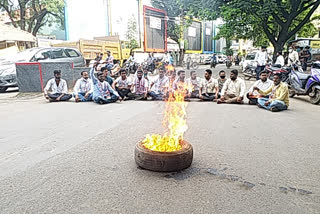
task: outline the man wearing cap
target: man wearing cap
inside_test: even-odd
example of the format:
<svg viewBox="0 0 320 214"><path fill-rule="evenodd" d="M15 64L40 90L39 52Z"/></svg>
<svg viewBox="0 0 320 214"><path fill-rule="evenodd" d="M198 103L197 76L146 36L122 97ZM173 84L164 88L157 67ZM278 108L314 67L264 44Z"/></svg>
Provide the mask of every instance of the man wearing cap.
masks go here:
<svg viewBox="0 0 320 214"><path fill-rule="evenodd" d="M267 51L265 46L262 46L261 49L261 51L257 53L256 57L255 58L256 63L257 61L256 75L256 79L259 80L260 76L260 72L265 69L266 64L268 59L268 56Z"/></svg>
<svg viewBox="0 0 320 214"><path fill-rule="evenodd" d="M157 78L150 84L150 89L149 96L151 96L153 100L163 100L166 96L168 90L169 84L169 78L165 76L165 71L164 67L160 67L159 70L159 74Z"/></svg>
<svg viewBox="0 0 320 214"><path fill-rule="evenodd" d="M227 80L224 85L221 92L221 98L216 102L219 104L223 103L234 104L242 104L244 103L243 100L245 93L246 88L244 80L240 78L238 78L238 71L236 70L232 70L230 75L230 79Z"/></svg>
<svg viewBox="0 0 320 214"><path fill-rule="evenodd" d="M44 94L45 98L51 102L67 101L71 99L73 95L69 94L68 95L68 91L67 82L63 79L61 79L61 71L59 70L55 70L54 73L54 78L50 79L47 83L46 87L44 89ZM51 93L49 93L49 91L51 88Z"/></svg>

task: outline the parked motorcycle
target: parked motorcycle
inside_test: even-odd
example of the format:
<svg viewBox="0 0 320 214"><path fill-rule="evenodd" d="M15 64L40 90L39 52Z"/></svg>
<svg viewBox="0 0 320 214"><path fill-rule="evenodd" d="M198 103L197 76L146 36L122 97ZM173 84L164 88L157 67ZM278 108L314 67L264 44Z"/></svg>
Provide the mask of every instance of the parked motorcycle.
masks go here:
<svg viewBox="0 0 320 214"><path fill-rule="evenodd" d="M284 82L288 83L289 76L291 69L291 67L282 67L279 65L277 65L267 64L265 68L266 72L267 70L268 78L272 81L275 74L280 74L281 76L281 81Z"/></svg>
<svg viewBox="0 0 320 214"><path fill-rule="evenodd" d="M257 67L252 65L248 65L243 72L245 80L250 80L252 78L256 78L256 69Z"/></svg>
<svg viewBox="0 0 320 214"><path fill-rule="evenodd" d="M125 70L127 71L127 75L130 76L130 74L135 74L139 66L139 63L131 62L126 62L124 66Z"/></svg>
<svg viewBox="0 0 320 214"><path fill-rule="evenodd" d="M319 104L320 102L320 61L319 61L312 63L311 70L311 74L307 74L300 71L299 72L298 66L294 65L292 67L291 72L289 78L289 83L290 97L294 97L296 95L301 95L306 96L307 94L310 98L310 102L313 104Z"/></svg>
<svg viewBox="0 0 320 214"><path fill-rule="evenodd" d="M227 69L231 69L230 68L232 65L232 61L229 59L226 60L226 65Z"/></svg>

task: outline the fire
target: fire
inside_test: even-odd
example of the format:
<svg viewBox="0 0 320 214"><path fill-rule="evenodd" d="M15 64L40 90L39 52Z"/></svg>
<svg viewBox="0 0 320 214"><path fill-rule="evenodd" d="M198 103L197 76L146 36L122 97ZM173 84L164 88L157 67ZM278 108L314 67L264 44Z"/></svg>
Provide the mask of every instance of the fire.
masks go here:
<svg viewBox="0 0 320 214"><path fill-rule="evenodd" d="M170 64L168 65L166 65L165 68L168 72L174 71L174 66Z"/></svg>
<svg viewBox="0 0 320 214"><path fill-rule="evenodd" d="M186 110L187 104L184 100L186 94L186 90L188 86L186 84L182 84L178 86L179 90L173 91L175 92L170 93L168 101L166 103L166 108L165 108L163 124L168 130L163 136L155 134L147 135L144 141L143 140L143 145L148 149L153 151L166 152L171 152L180 150L182 148L180 142L183 141L184 134L188 128L186 121Z"/></svg>

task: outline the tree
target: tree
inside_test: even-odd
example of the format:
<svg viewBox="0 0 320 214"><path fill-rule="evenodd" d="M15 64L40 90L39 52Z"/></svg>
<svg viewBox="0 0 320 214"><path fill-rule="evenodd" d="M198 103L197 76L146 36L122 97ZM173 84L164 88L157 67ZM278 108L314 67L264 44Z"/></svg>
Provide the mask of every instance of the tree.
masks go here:
<svg viewBox="0 0 320 214"><path fill-rule="evenodd" d="M126 39L129 40L129 48L132 50L139 47L139 45L137 41L137 26L136 19L134 15L132 15L131 19L129 19L127 26Z"/></svg>
<svg viewBox="0 0 320 214"><path fill-rule="evenodd" d="M31 33L35 36L42 27L47 24L51 24L55 22L59 23L61 28L64 28L64 0L16 0L18 1L10 0L0 0L0 10L6 11L10 19L13 26L22 30L25 30Z"/></svg>
<svg viewBox="0 0 320 214"><path fill-rule="evenodd" d="M220 31L220 35L229 38L250 39L254 40L256 44L267 39L274 47L274 53L280 50L282 50L287 41L294 37L306 24L310 23L310 18L320 4L320 0L211 0L207 1L203 0L194 0L193 3L189 4L189 10L194 15L204 19L213 20L218 17L221 16L225 22Z"/></svg>
<svg viewBox="0 0 320 214"><path fill-rule="evenodd" d="M186 41L182 40L182 34L183 34L182 30L188 28L191 23L192 17L190 16L191 19L185 19L186 15L191 15L191 13L188 14L188 5L190 5L191 4L193 0L151 0L152 6L159 9L164 10L167 12L168 19L167 26L167 32L168 36L179 44L183 41L186 45ZM180 65L184 59L184 51L182 48L180 51L180 58L179 56L180 62L179 61ZM179 18L179 21L176 20L176 18Z"/></svg>

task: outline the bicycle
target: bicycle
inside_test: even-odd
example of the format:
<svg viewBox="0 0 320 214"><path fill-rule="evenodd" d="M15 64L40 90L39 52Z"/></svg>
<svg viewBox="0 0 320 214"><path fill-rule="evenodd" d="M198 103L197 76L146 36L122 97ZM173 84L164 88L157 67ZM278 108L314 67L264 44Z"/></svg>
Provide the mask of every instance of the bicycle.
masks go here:
<svg viewBox="0 0 320 214"><path fill-rule="evenodd" d="M199 68L199 65L196 61L192 60L191 61L189 67L189 69L196 70ZM184 60L182 63L182 66L185 70L187 68L187 64Z"/></svg>

